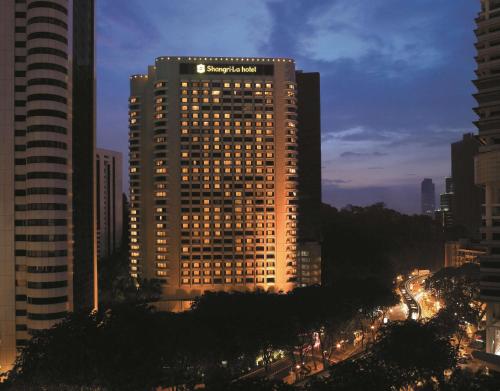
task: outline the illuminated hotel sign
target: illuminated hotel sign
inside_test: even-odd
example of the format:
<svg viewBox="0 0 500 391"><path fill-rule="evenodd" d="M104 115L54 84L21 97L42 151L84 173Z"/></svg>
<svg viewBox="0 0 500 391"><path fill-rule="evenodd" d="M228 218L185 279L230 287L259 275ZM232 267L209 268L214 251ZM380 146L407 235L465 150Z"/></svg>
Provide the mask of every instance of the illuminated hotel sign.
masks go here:
<svg viewBox="0 0 500 391"><path fill-rule="evenodd" d="M180 63L180 74L217 75L266 75L270 76L274 75L274 65L238 64L207 64L201 63L197 64L187 63Z"/></svg>

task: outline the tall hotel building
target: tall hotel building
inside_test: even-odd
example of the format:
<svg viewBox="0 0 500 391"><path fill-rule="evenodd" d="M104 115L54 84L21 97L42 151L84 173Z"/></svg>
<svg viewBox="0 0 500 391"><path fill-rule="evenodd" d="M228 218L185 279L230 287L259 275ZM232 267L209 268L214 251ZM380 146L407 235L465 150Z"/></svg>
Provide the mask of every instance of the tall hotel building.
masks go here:
<svg viewBox="0 0 500 391"><path fill-rule="evenodd" d="M132 276L161 280L168 307L178 309L206 290L253 290L258 288L277 291L288 291L295 286L297 275L296 255L297 251L298 180L297 171L297 95L294 63L291 59L159 57L146 74L131 76L130 117L130 252Z"/></svg>
<svg viewBox="0 0 500 391"><path fill-rule="evenodd" d="M476 20L477 24L476 34L477 38L477 67L475 84L478 90L475 96L478 105L475 111L479 117L476 123L479 131L478 138L481 144L475 163L475 171L476 183L485 189L485 198L483 208L483 219L481 231L483 243L488 249L488 254L481 257L481 299L487 303L487 318L486 353L500 355L500 0L481 0L482 8ZM497 357L496 363L500 369L500 361Z"/></svg>
<svg viewBox="0 0 500 391"><path fill-rule="evenodd" d="M70 0L1 0L0 5L0 273L0 373L10 369L18 351L30 337L31 332L49 328L75 308L93 308L94 275L86 274L86 270L95 270L93 251L95 245L93 237L94 216L93 207L94 127L93 0L79 0L75 4Z"/></svg>

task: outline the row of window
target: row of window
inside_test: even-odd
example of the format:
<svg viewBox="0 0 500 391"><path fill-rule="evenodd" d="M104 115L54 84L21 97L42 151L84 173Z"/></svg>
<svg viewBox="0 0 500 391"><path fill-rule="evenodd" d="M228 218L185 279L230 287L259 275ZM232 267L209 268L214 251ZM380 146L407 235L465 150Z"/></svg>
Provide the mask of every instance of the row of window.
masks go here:
<svg viewBox="0 0 500 391"><path fill-rule="evenodd" d="M58 242L67 241L68 237L67 235L63 234L59 234L57 235L15 235L15 241L18 242Z"/></svg>
<svg viewBox="0 0 500 391"><path fill-rule="evenodd" d="M15 196L20 196L41 195L67 195L67 190L63 188L30 188L26 190L22 189L15 190Z"/></svg>
<svg viewBox="0 0 500 391"><path fill-rule="evenodd" d="M62 281L41 282L34 282L28 281L27 285L28 289L52 289L63 288L68 286L68 282L66 280Z"/></svg>
<svg viewBox="0 0 500 391"><path fill-rule="evenodd" d="M57 18L45 16L36 16L38 17L33 17L29 19L28 18L27 25L29 25L39 23L45 23L55 25L63 28L67 30L69 28L68 27L67 23Z"/></svg>
<svg viewBox="0 0 500 391"><path fill-rule="evenodd" d="M67 119L67 114L68 113L57 110L43 109L38 109L34 110L29 110L27 113L27 117L43 116L44 117L52 117L64 119Z"/></svg>
<svg viewBox="0 0 500 391"><path fill-rule="evenodd" d="M31 219L27 220L16 220L15 222L15 226L22 227L38 227L61 226L67 226L67 220L65 219Z"/></svg>
<svg viewBox="0 0 500 391"><path fill-rule="evenodd" d="M239 284L246 283L250 284L259 283L269 283L274 284L276 279L272 277L268 278L259 278L248 277L244 278L234 278L216 279L204 278L203 280L199 278L188 279L183 277L181 281L183 285L191 285L208 284L212 285L225 284Z"/></svg>
<svg viewBox="0 0 500 391"><path fill-rule="evenodd" d="M27 173L26 177L28 180L41 179L50 179L65 180L67 179L67 175L66 173L56 172L31 172Z"/></svg>
<svg viewBox="0 0 500 391"><path fill-rule="evenodd" d="M22 205L20 204L16 204L15 209L17 211L65 211L67 210L67 206L66 204L56 203L31 203L29 204Z"/></svg>
<svg viewBox="0 0 500 391"><path fill-rule="evenodd" d="M28 4L28 9L43 8L48 8L59 11L60 12L66 15L68 14L68 13L67 9L63 6L57 3L50 1L33 1Z"/></svg>
<svg viewBox="0 0 500 391"><path fill-rule="evenodd" d="M223 270L225 271L217 270L207 270L202 273L201 271L182 271L181 274L182 277L187 277L194 276L192 277L207 276L234 276L232 275L239 276L244 276L248 277L257 276L275 276L275 271L263 271L265 270L255 272L246 270L247 271L241 270Z"/></svg>
<svg viewBox="0 0 500 391"><path fill-rule="evenodd" d="M249 268L258 267L256 268L265 267L275 267L275 261L269 262L217 262L213 263L207 262L202 263L198 262L183 262L181 265L182 268L197 268L195 269L202 268L212 268L214 267L219 268L223 267L228 268L233 268L235 267L240 268L244 267Z"/></svg>
<svg viewBox="0 0 500 391"><path fill-rule="evenodd" d="M48 39L57 41L66 44L68 43L68 39L65 37L59 34L51 32L43 31L39 31L41 32L35 32L28 34L27 40L42 39Z"/></svg>
<svg viewBox="0 0 500 391"><path fill-rule="evenodd" d="M26 159L26 163L29 164L41 164L45 163L50 164L67 165L67 159L62 157L52 156L31 156L27 158Z"/></svg>
<svg viewBox="0 0 500 391"><path fill-rule="evenodd" d="M273 98L252 97L248 97L234 96L235 95L227 97L222 98L216 97L203 97L203 98L187 96L183 96L181 99L181 103L224 103L240 104L245 104L245 107L252 104L255 110L260 110L256 108L259 107L261 112L263 110L262 105L264 104L271 105L275 102ZM165 103L167 99L163 98L157 98L155 102L157 104ZM230 105L228 108L229 111L233 110Z"/></svg>
<svg viewBox="0 0 500 391"><path fill-rule="evenodd" d="M28 86L34 86L43 85L59 87L65 89L67 89L67 83L61 80L49 78L34 78L28 80L27 83Z"/></svg>
<svg viewBox="0 0 500 391"><path fill-rule="evenodd" d="M46 132L48 133L67 134L67 129L64 127L53 125L34 125L27 127L26 133L30 133Z"/></svg>
<svg viewBox="0 0 500 391"><path fill-rule="evenodd" d="M23 257L23 256L31 258L50 258L65 257L69 254L67 250L57 250L49 251L51 250L44 251L40 250L16 250L15 253L16 256ZM31 271L32 274L35 271Z"/></svg>
<svg viewBox="0 0 500 391"><path fill-rule="evenodd" d="M180 84L181 87L202 87L206 88L210 87L239 88L264 88L269 89L273 88L273 84L269 82L244 82L240 81L226 82L213 81L209 82L187 81L181 81ZM158 83L164 83L163 81Z"/></svg>
<svg viewBox="0 0 500 391"><path fill-rule="evenodd" d="M64 97L59 95L51 94L33 94L27 96L27 100L28 102L35 101L51 101L60 103L67 104L67 98Z"/></svg>

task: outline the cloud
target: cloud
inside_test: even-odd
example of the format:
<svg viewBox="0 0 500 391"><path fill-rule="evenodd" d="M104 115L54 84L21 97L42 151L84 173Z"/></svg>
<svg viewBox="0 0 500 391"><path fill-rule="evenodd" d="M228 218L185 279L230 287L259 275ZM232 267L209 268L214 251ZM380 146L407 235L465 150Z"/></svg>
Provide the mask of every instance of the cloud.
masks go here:
<svg viewBox="0 0 500 391"><path fill-rule="evenodd" d="M336 179L332 179L324 178L322 181L323 184L330 185L338 185L347 184L353 182L350 180Z"/></svg>
<svg viewBox="0 0 500 391"><path fill-rule="evenodd" d="M396 72L394 68L418 70L433 68L443 61L442 54L436 47L429 32L430 16L422 17L417 11L415 15L406 14L404 19L392 17L381 18L381 11L385 10L389 12L393 11L386 3L393 3L394 8L401 5L393 0L387 0L383 3L357 0L329 2L315 9L305 20L311 31L300 39L300 47L303 54L313 59L328 62L334 62L342 60L351 60L358 63L362 62L366 70L373 71L384 74L388 77L400 77L402 72ZM377 67L378 63L385 63L385 68Z"/></svg>
<svg viewBox="0 0 500 391"><path fill-rule="evenodd" d="M251 2L242 2L236 7L233 0L220 0L209 2L201 0L167 1L150 0L146 2L139 0L104 0L98 3L98 51L103 54L100 59L101 66L116 69L123 68L130 72L145 72L148 64L152 64L156 57L164 55L231 56L260 56L260 46L265 45L271 32L272 20L265 0L256 0Z"/></svg>
<svg viewBox="0 0 500 391"><path fill-rule="evenodd" d="M417 131L411 128L400 128L391 130L383 129L378 129L360 126L344 130L329 132L321 136L324 143L335 143L338 145L344 145L352 147L357 145L366 146L368 141L369 145L393 148L408 145L419 145L425 147L439 147L460 140L463 134L470 132L470 128L464 127L450 128L430 124ZM346 156L357 154L355 153L347 152ZM376 156L378 152L370 152Z"/></svg>
<svg viewBox="0 0 500 391"><path fill-rule="evenodd" d="M345 152L341 153L340 157L345 158L352 158L357 157L355 158L370 157L379 157L388 156L388 154L387 153L377 152L378 151L372 152L353 152L347 151L349 152Z"/></svg>

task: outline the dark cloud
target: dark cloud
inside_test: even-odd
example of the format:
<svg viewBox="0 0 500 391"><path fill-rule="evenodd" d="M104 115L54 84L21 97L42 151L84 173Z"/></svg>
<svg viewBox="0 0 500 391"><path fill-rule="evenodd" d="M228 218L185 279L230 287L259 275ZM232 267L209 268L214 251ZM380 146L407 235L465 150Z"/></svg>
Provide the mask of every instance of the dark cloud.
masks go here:
<svg viewBox="0 0 500 391"><path fill-rule="evenodd" d="M351 180L333 179L323 179L323 184L330 185L338 185L347 184L352 182Z"/></svg>
<svg viewBox="0 0 500 391"><path fill-rule="evenodd" d="M347 151L349 152L345 152L341 153L340 157L344 158L348 158L375 157L379 157L388 156L388 153L384 153L375 151L376 152L366 152L368 153L362 152L353 152Z"/></svg>

